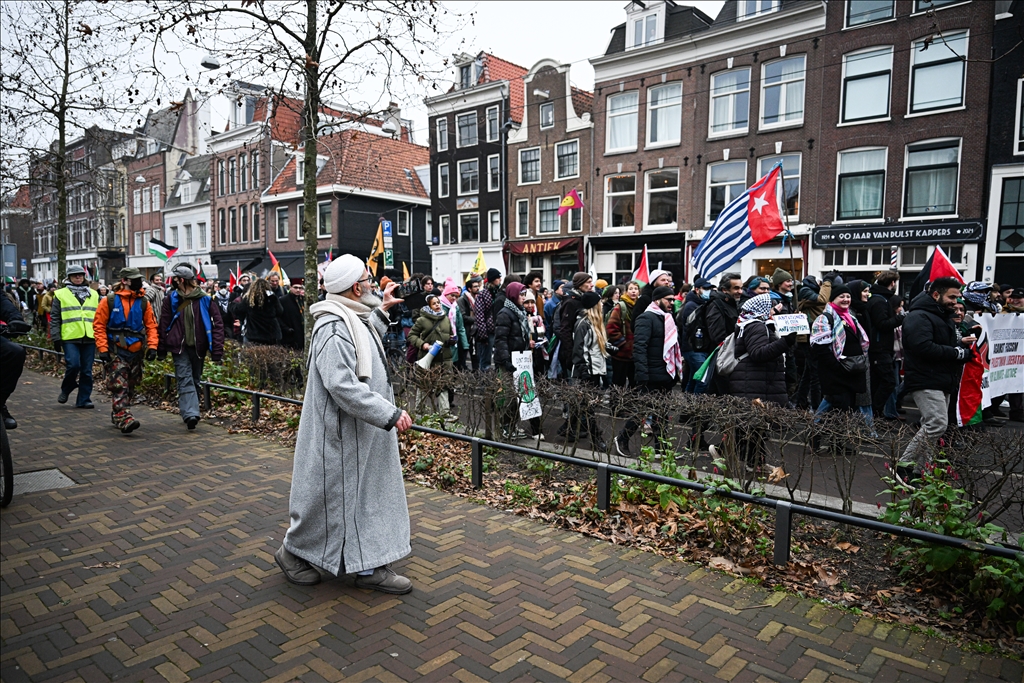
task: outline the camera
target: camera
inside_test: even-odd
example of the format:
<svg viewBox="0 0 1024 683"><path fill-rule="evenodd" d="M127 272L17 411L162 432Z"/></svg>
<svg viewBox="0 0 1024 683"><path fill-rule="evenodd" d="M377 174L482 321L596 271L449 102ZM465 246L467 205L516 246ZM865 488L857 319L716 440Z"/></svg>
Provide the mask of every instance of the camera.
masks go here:
<svg viewBox="0 0 1024 683"><path fill-rule="evenodd" d="M397 298L401 298L403 299L411 295L419 293L423 291L422 285L420 281L416 279L410 279L410 280L400 283L394 293Z"/></svg>

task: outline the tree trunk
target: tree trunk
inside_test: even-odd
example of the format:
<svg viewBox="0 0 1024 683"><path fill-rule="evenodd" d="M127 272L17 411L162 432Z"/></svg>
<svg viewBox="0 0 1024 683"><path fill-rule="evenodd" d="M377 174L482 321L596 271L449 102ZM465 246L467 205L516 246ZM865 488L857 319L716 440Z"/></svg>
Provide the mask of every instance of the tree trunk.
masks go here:
<svg viewBox="0 0 1024 683"><path fill-rule="evenodd" d="M57 261L58 269L57 284L61 285L66 277L67 261L67 243L68 239L67 218L66 145L67 105L70 71L70 0L63 0L63 23L57 27L61 33L63 53L63 67L61 93L57 105L58 138L56 152L51 154L52 166L57 192Z"/></svg>
<svg viewBox="0 0 1024 683"><path fill-rule="evenodd" d="M305 72L305 99L302 118L303 122L302 132L304 147L304 169L302 227L304 231L304 262L305 308L304 320L305 332L305 346L304 351L308 354L314 320L309 308L317 301L318 291L317 261L318 257L317 172L317 141L318 115L320 100L319 77L319 64L320 56L317 46L317 15L316 0L306 0L307 10L307 20L304 43L306 57Z"/></svg>

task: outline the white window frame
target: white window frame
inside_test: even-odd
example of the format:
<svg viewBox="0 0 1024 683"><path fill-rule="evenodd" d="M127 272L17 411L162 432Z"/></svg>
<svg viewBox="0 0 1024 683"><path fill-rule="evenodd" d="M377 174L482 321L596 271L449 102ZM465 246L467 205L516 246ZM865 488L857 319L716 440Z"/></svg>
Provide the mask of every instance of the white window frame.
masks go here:
<svg viewBox="0 0 1024 683"><path fill-rule="evenodd" d="M682 100L683 90L681 81L676 81L657 84L648 88L647 95L647 111L645 141L645 149L654 149L671 146L678 146L681 142L682 114ZM652 141L651 137L652 127L652 116L656 110L666 109L670 107L678 107L680 124L679 129L674 132L676 138L657 141ZM664 104L660 105L652 105L651 91L658 89L666 89L674 86L679 88L679 99L678 103L671 105Z"/></svg>
<svg viewBox="0 0 1024 683"><path fill-rule="evenodd" d="M409 210L397 210L395 226L396 234L400 236L408 236L410 232L411 216ZM403 216L405 226L403 231Z"/></svg>
<svg viewBox="0 0 1024 683"><path fill-rule="evenodd" d="M901 195L900 201L901 221L914 221L953 218L959 217L959 192L961 188L961 178L963 163L963 139L956 137L943 137L916 141L904 146L904 156ZM906 210L906 199L909 168L909 155L912 147L918 147L924 145L947 143L957 141L957 168L956 189L954 199L954 210L949 213L936 214L922 213L907 215Z"/></svg>
<svg viewBox="0 0 1024 683"><path fill-rule="evenodd" d="M133 213L137 215L142 213L142 190L137 189L133 191Z"/></svg>
<svg viewBox="0 0 1024 683"><path fill-rule="evenodd" d="M251 224L250 236L253 242L259 242L261 238L259 234L261 226L261 208L259 204L253 203L251 206L250 214Z"/></svg>
<svg viewBox="0 0 1024 683"><path fill-rule="evenodd" d="M905 118L910 118L966 109L967 81L967 59L961 60L961 75L960 104L952 106L913 111L914 83L917 68L915 64L918 52L917 45L922 43L929 38L925 37L911 42L907 98L907 107ZM962 34L964 39L964 58L969 54L970 42L970 32L967 28L963 30L953 31L945 38L958 37ZM942 40L936 40L930 44L929 49L939 49L952 56L947 60L947 64L958 61L952 57L956 54L947 47ZM920 68L928 68L924 66Z"/></svg>
<svg viewBox="0 0 1024 683"><path fill-rule="evenodd" d="M166 231L167 243L174 247L179 247L178 238L178 225L169 225Z"/></svg>
<svg viewBox="0 0 1024 683"><path fill-rule="evenodd" d="M251 171L252 189L256 190L259 189L261 173L260 164L260 152L256 150L251 153Z"/></svg>
<svg viewBox="0 0 1024 683"><path fill-rule="evenodd" d="M288 241L290 233L290 226L289 207L277 207L275 213L275 242L284 242ZM285 230L284 237L281 236L281 218L283 214L285 220L284 224Z"/></svg>
<svg viewBox="0 0 1024 683"><path fill-rule="evenodd" d="M626 49L630 50L658 44L664 41L664 33L666 13L665 3L659 3L654 11L633 14L628 17L625 34ZM647 32L649 19L654 19L654 38L648 38ZM636 39L636 23L641 22L642 41L638 43Z"/></svg>
<svg viewBox="0 0 1024 683"><path fill-rule="evenodd" d="M800 173L797 177L798 189L798 206L797 213L789 216L789 220L795 222L799 222L799 208L801 200L803 169L804 169L802 156L802 152L787 152L783 151L778 154L771 154L758 157L756 169L758 178L763 177L767 172L763 173L761 168L762 162L771 159L776 159L787 156L797 156L800 160ZM780 185L780 205L784 207L786 202L784 185ZM785 176L785 180L791 180L792 176ZM783 216L784 220L787 216Z"/></svg>
<svg viewBox="0 0 1024 683"><path fill-rule="evenodd" d="M616 173L605 176L604 183L605 211L604 230L608 232L635 232L635 226L636 184L636 173ZM609 191L611 179L619 176L631 176L634 181L634 187L632 192L634 203L634 224L621 226L611 226L610 222L612 214L611 210L611 202L615 197L626 196L630 193L624 192L613 193Z"/></svg>
<svg viewBox="0 0 1024 683"><path fill-rule="evenodd" d="M807 98L806 88L807 54L798 55L789 55L785 57L768 61L762 64L761 77L761 85L759 109L759 130L769 130L783 128L803 126ZM765 123L765 114L766 92L768 88L780 88L782 93L780 97L780 102L785 102L789 87L793 84L800 82L803 87L803 100L799 119L790 119L774 123ZM798 59L803 59L803 68L799 79L792 79L770 84L765 82L767 68L773 63Z"/></svg>
<svg viewBox="0 0 1024 683"><path fill-rule="evenodd" d="M518 153L518 185L522 186L527 185L540 184L542 180L542 155L540 147L531 147L520 149ZM528 182L523 180L523 152L537 152L537 180Z"/></svg>
<svg viewBox="0 0 1024 683"><path fill-rule="evenodd" d="M895 0L890 0L890 16L886 18L873 20L855 24L850 24L850 10L851 6L849 1L845 2L844 15L844 29L854 29L874 25L885 22L895 20Z"/></svg>
<svg viewBox="0 0 1024 683"><path fill-rule="evenodd" d="M639 90L631 90L608 95L606 99L606 136L605 155L618 153L633 152L637 150L637 132L635 129L632 144L614 149L611 145L612 119L631 115L635 118L634 129L638 128L639 98ZM628 95L635 95L638 100L632 112L621 112L613 115L612 111L611 100Z"/></svg>
<svg viewBox="0 0 1024 683"><path fill-rule="evenodd" d="M470 159L457 160L457 196L470 196L479 194L480 188L480 166L478 157ZM476 188L464 191L462 185L462 165L476 163Z"/></svg>
<svg viewBox="0 0 1024 683"><path fill-rule="evenodd" d="M1017 80L1017 96L1015 108L1014 133L1014 155L1024 155L1024 78Z"/></svg>
<svg viewBox="0 0 1024 683"><path fill-rule="evenodd" d="M837 126L840 127L887 121L891 120L892 110L892 100L894 45L877 45L847 53L842 56L842 78L840 86L840 106ZM845 120L846 95L847 91L847 66L850 59L872 52L876 52L887 48L889 52L889 67L888 72L889 84L886 95L886 113L876 117ZM867 75L861 75L853 77L858 79L878 76L885 72L880 71Z"/></svg>
<svg viewBox="0 0 1024 683"><path fill-rule="evenodd" d="M914 0L914 4L912 12L910 16L918 16L926 13L930 11L939 11L950 7L954 7L966 4L972 0L962 0L937 7L927 7L921 8L921 2L930 2L930 0Z"/></svg>
<svg viewBox="0 0 1024 683"><path fill-rule="evenodd" d="M536 236L549 235L557 235L561 233L561 217L557 215L558 206L561 199L558 195L553 196L538 197L535 203L536 209ZM541 228L542 223L541 218L541 203L547 201L555 201L556 223L557 229L553 231L542 231Z"/></svg>
<svg viewBox="0 0 1024 683"><path fill-rule="evenodd" d="M501 242L501 218L499 210L493 210L488 212L488 231L489 241L496 242Z"/></svg>
<svg viewBox="0 0 1024 683"><path fill-rule="evenodd" d="M473 111L458 113L455 116L456 144L457 149L476 145L479 141L479 125L477 113L474 109ZM465 117L472 117L474 126L476 133L473 143L464 143L461 134L461 127L458 120Z"/></svg>
<svg viewBox="0 0 1024 683"><path fill-rule="evenodd" d="M439 244L443 245L446 244L451 244L456 243L451 240L450 214L444 214L439 217ZM445 239L445 234L446 230L448 234L448 240Z"/></svg>
<svg viewBox="0 0 1024 683"><path fill-rule="evenodd" d="M239 179L239 192L248 192L248 182L249 180L247 164L248 160L248 155L242 153L238 155Z"/></svg>
<svg viewBox="0 0 1024 683"><path fill-rule="evenodd" d="M161 185L155 185L150 188L151 200L154 212L158 212L162 209Z"/></svg>
<svg viewBox="0 0 1024 683"><path fill-rule="evenodd" d="M740 0L737 4L737 8L736 18L737 22L753 19L757 17L779 11L781 3L781 0ZM756 2L754 11L749 13L743 9L747 6L743 2Z"/></svg>
<svg viewBox="0 0 1024 683"><path fill-rule="evenodd" d="M495 192L500 190L501 180L501 173L500 154L494 154L487 157L487 192ZM497 163L497 179L492 172L492 163L496 161Z"/></svg>
<svg viewBox="0 0 1024 683"><path fill-rule="evenodd" d="M678 207L680 195L680 174L678 168L656 168L645 171L644 176L644 210L643 225L645 230L650 229L656 230L665 229L676 229L678 222ZM652 190L650 187L650 178L652 174L666 171L675 171L676 175L677 183L674 189L676 194L677 220L676 222L664 224L651 224L649 221L650 198L652 194L666 193L673 190L667 189Z"/></svg>
<svg viewBox="0 0 1024 683"><path fill-rule="evenodd" d="M228 178L229 194L234 194L238 192L237 172L238 174L237 165L237 161L235 156L233 156L228 158Z"/></svg>
<svg viewBox="0 0 1024 683"><path fill-rule="evenodd" d="M192 252L194 249L194 237L192 225L187 223L182 225L182 231L185 236L185 241L186 245L185 250L187 252Z"/></svg>
<svg viewBox="0 0 1024 683"><path fill-rule="evenodd" d="M710 201L712 185L711 182L711 171L712 167L722 164L737 164L742 163L744 166L743 180L732 183L738 182L744 187L744 191L748 187L747 182L748 172L747 159L730 159L732 160L713 163L707 165L705 185L706 192L705 197L704 217L705 225L709 227L713 225L714 220L710 216ZM731 197L726 199L725 206L727 207L736 197Z"/></svg>
<svg viewBox="0 0 1024 683"><path fill-rule="evenodd" d="M497 142L500 138L500 115L499 106L495 105L487 108L485 112L485 133L487 142ZM494 126L494 135L492 136L491 125L493 120Z"/></svg>
<svg viewBox="0 0 1024 683"><path fill-rule="evenodd" d="M554 128L555 122L554 102L543 102L539 104L538 115L538 120L540 129L545 130ZM550 111L550 123L545 126L545 110Z"/></svg>
<svg viewBox="0 0 1024 683"><path fill-rule="evenodd" d="M333 219L333 210L332 201L328 200L329 201L322 201L317 203L317 239L328 239L332 237ZM321 221L321 207L327 206L330 211L330 218L328 222L326 233L321 231L322 226Z"/></svg>
<svg viewBox="0 0 1024 683"><path fill-rule="evenodd" d="M578 208L574 209L570 209L567 213L569 217L567 226L570 233L575 233L582 232L583 229L582 208ZM579 222L579 227L575 228L572 226L578 216Z"/></svg>
<svg viewBox="0 0 1024 683"><path fill-rule="evenodd" d="M520 199L516 201L516 237L524 237L529 236L529 199ZM522 223L521 218L525 217L526 221L525 227ZM522 205L526 207L525 214L521 209Z"/></svg>
<svg viewBox="0 0 1024 683"><path fill-rule="evenodd" d="M580 171L581 167L580 158L580 151L579 138L555 143L554 150L554 159L553 164L555 180L562 180L576 178L580 177ZM559 148L571 144L576 144L576 174L563 176L559 175Z"/></svg>
<svg viewBox="0 0 1024 683"><path fill-rule="evenodd" d="M477 242L483 242L483 231L479 220L480 216L479 212L467 212L465 213L459 213L457 222L458 234L458 243L465 243L462 238L463 226L463 218L474 217L476 218L478 226L478 235Z"/></svg>
<svg viewBox="0 0 1024 683"><path fill-rule="evenodd" d="M226 183L226 169L225 160L219 159L217 163L218 179L218 196L225 196L227 188Z"/></svg>
<svg viewBox="0 0 1024 683"><path fill-rule="evenodd" d="M438 165L438 198L445 198L450 196L450 169L448 163Z"/></svg>
<svg viewBox="0 0 1024 683"><path fill-rule="evenodd" d="M440 117L435 121L436 133L436 148L438 152L447 151L449 147L447 117Z"/></svg>
<svg viewBox="0 0 1024 683"><path fill-rule="evenodd" d="M749 66L745 66L721 71L711 75L709 93L708 128L708 139L716 139L746 135L750 129L750 114L751 70ZM714 130L714 105L717 98L729 97L731 101L731 118L734 122L736 118L736 98L743 92L747 92L747 125L742 128L733 128L716 132ZM745 90L734 90L725 94L714 95L715 79L721 76L745 70L748 74L748 82Z"/></svg>
<svg viewBox="0 0 1024 683"><path fill-rule="evenodd" d="M186 182L182 184L181 191L180 199L182 204L188 204L192 202L192 191L191 182Z"/></svg>
<svg viewBox="0 0 1024 683"><path fill-rule="evenodd" d="M836 162L836 174L834 196L834 215L836 223L847 224L877 224L885 222L885 192L888 179L888 147L872 146L862 146L837 151ZM841 162L842 154L846 153L884 150L885 158L883 169L883 177L882 216L877 218L851 219L843 219L839 217Z"/></svg>
<svg viewBox="0 0 1024 683"><path fill-rule="evenodd" d="M137 231L134 235L134 250L136 255L142 255L142 233ZM52 251L49 248L45 251Z"/></svg>
<svg viewBox="0 0 1024 683"><path fill-rule="evenodd" d="M300 156L296 155L295 157L296 167L296 185L300 186L304 184L304 165L303 160Z"/></svg>
<svg viewBox="0 0 1024 683"><path fill-rule="evenodd" d="M197 228L198 238L198 246L200 250L205 250L207 242L207 224L204 222L200 222L196 224Z"/></svg>
<svg viewBox="0 0 1024 683"><path fill-rule="evenodd" d="M432 209L426 209L425 214L425 242L429 245L433 244L433 230Z"/></svg>
<svg viewBox="0 0 1024 683"><path fill-rule="evenodd" d="M249 241L249 227L248 204L240 204L238 208L239 222L239 243L245 243Z"/></svg>

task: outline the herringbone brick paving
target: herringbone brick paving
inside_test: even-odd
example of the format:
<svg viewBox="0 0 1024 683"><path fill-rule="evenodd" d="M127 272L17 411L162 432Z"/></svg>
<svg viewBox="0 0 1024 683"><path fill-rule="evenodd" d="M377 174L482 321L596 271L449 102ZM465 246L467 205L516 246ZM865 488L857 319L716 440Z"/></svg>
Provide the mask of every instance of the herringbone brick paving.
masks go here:
<svg viewBox="0 0 1024 683"><path fill-rule="evenodd" d="M22 426L11 433L18 472L56 466L80 484L72 488L21 495L0 515L2 582L0 677L5 681L369 681L609 681L944 681L1023 680L1020 662L966 652L948 643L781 593L770 593L731 577L562 531L432 490L408 485L414 553L396 566L416 583L414 593L398 597L358 590L347 577L300 589L285 582L272 557L286 528L291 459L289 449L204 424L189 434L176 415L139 406L140 430L126 438L110 426L104 404L89 412L56 404L59 382L28 371L10 404Z"/></svg>

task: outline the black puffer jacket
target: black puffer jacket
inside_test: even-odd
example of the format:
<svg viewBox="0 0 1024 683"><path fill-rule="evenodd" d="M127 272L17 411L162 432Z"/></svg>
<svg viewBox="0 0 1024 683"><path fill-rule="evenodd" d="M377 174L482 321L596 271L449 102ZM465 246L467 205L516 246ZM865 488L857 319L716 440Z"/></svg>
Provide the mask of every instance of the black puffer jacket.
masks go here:
<svg viewBox="0 0 1024 683"><path fill-rule="evenodd" d="M633 357L635 365L635 377L637 382L664 383L673 383L675 379L667 371L663 356L665 329L663 317L651 311L645 311L635 319L634 332L634 348Z"/></svg>
<svg viewBox="0 0 1024 683"><path fill-rule="evenodd" d="M895 330L903 323L903 317L897 315L893 309L891 299L897 294L887 288L874 283L870 289L871 295L867 303L867 310L871 325L869 336L870 342L869 354L872 358L883 359L892 357L894 352L895 338Z"/></svg>
<svg viewBox="0 0 1024 683"><path fill-rule="evenodd" d="M515 370L511 360L511 352L528 350L529 346L528 339L516 314L503 305L495 319L495 329L493 353L493 361L495 366L511 371Z"/></svg>
<svg viewBox="0 0 1024 683"><path fill-rule="evenodd" d="M788 396L785 375L785 362L784 357L790 347L785 340L778 337L773 323L766 324L758 321L753 321L743 325L741 337L737 332L736 357L749 354L747 358L740 361L728 380L729 393L734 396L750 399L758 398L785 406L788 402Z"/></svg>
<svg viewBox="0 0 1024 683"><path fill-rule="evenodd" d="M967 353L957 342L955 327L948 312L925 291L913 298L909 312L903 324L903 342L905 369L904 390L908 392L927 389L938 390L951 394L957 391Z"/></svg>
<svg viewBox="0 0 1024 683"><path fill-rule="evenodd" d="M852 373L845 370L833 352L831 344L811 345L811 352L818 365L819 380L823 395L829 400L833 408L842 409L853 408L856 404L856 396L867 391L867 371ZM846 340L842 355L848 357L864 355L858 331L845 326ZM828 307L823 315L829 318L831 323L835 314Z"/></svg>
<svg viewBox="0 0 1024 683"><path fill-rule="evenodd" d="M735 331L739 312L738 303L730 295L717 291L713 291L710 296L710 304L707 314L708 332L710 336L711 348L721 343L727 336Z"/></svg>
<svg viewBox="0 0 1024 683"><path fill-rule="evenodd" d="M251 343L269 345L280 344L282 337L282 332L280 322L283 311L281 303L277 296L271 292L266 292L264 304L261 308L250 307L246 298L241 298L237 308L237 317L245 322L245 343Z"/></svg>

